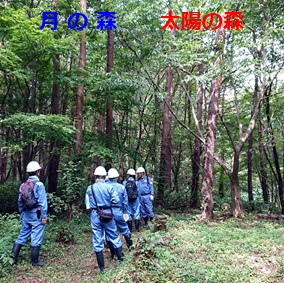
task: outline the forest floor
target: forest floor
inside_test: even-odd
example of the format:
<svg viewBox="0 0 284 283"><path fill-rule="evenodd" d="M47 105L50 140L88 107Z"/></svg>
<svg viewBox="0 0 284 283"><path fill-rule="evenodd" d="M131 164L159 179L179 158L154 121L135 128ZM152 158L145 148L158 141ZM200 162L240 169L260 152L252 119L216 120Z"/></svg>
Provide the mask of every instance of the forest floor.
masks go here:
<svg viewBox="0 0 284 283"><path fill-rule="evenodd" d="M139 233L133 232L132 237L135 248L131 251L127 250L125 242L122 237L125 256L125 261L111 260L109 251L104 248L105 264L105 272L101 274L98 270L95 254L92 250L92 236L87 215L82 215L75 221L67 222L51 219L45 231L45 237L40 256L47 263L42 267L32 267L30 263L29 246L23 248L17 265L12 268L10 272L0 279L0 283L10 283L21 282L28 283L91 282L110 283L135 282L178 283L182 282L191 283L256 283L260 282L269 283L284 283L284 229L283 220L260 219L254 216L249 216L241 220L230 218L219 218L213 222L199 223L197 216L184 214L167 217L167 231L161 231L153 232L154 223L147 229L142 227Z"/></svg>

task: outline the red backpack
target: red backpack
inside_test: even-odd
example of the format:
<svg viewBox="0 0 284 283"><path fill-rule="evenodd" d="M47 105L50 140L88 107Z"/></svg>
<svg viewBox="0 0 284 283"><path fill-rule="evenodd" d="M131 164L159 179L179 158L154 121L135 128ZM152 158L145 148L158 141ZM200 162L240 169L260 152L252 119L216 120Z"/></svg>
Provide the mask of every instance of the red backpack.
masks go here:
<svg viewBox="0 0 284 283"><path fill-rule="evenodd" d="M35 183L32 181L26 181L21 188L20 195L20 196L24 210L30 210L37 207L38 205L38 201L35 197L34 193L34 189Z"/></svg>

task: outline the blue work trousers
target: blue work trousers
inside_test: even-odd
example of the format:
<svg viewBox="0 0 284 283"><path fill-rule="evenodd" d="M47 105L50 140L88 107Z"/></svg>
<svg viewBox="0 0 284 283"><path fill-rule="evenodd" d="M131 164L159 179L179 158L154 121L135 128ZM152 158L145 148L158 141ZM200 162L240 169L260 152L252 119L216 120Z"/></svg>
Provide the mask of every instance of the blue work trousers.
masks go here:
<svg viewBox="0 0 284 283"><path fill-rule="evenodd" d="M116 230L116 224L114 218L109 222L105 223L100 220L96 211L92 209L91 216L91 225L93 237L93 248L94 252L99 252L103 250L104 246L104 234L106 235L106 239L112 243L114 248L118 248L122 246L122 243Z"/></svg>
<svg viewBox="0 0 284 283"><path fill-rule="evenodd" d="M150 194L148 195L140 196L141 212L142 217L144 218L148 216L152 218L154 217L153 206L152 202L150 198Z"/></svg>
<svg viewBox="0 0 284 283"><path fill-rule="evenodd" d="M137 199L133 201L129 201L128 204L129 220L136 219L134 220L139 220L140 218L140 206L141 208L140 202L138 197Z"/></svg>
<svg viewBox="0 0 284 283"><path fill-rule="evenodd" d="M22 225L20 233L16 241L16 243L20 244L21 245L25 245L29 237L31 237L31 246L35 247L37 246L41 246L43 239L45 225L42 225L41 220L41 218L38 218L36 212L27 211L23 213L22 221Z"/></svg>

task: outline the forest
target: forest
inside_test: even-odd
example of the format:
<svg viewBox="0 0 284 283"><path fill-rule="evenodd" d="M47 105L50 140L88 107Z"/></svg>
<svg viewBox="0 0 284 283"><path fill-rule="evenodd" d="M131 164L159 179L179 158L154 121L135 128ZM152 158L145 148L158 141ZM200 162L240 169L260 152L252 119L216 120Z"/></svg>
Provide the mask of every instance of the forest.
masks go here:
<svg viewBox="0 0 284 283"><path fill-rule="evenodd" d="M19 224L17 200L19 185L27 179L26 166L32 160L38 161L42 168L40 179L46 187L51 222L56 226L56 219L70 223L85 215L84 198L87 186L92 183L94 170L99 166L111 166L119 170L119 182L125 181L127 169L143 166L153 180L155 192L154 209L158 213L180 217L183 224L187 214L191 226L210 225L225 215L233 226L253 217L281 219L284 212L283 186L284 170L284 50L284 2L280 0L241 1L197 0L187 1L109 0L1 0L0 8L0 232ZM194 279L152 279L146 282L271 282L238 280L201 276ZM3 237L0 246L3 252L0 265L7 266L9 260L5 243L12 239ZM134 280L112 282L143 282ZM78 282L72 277L69 282ZM49 280L41 282L62 282ZM262 225L271 225L269 221ZM101 19L106 14L106 20Z"/></svg>

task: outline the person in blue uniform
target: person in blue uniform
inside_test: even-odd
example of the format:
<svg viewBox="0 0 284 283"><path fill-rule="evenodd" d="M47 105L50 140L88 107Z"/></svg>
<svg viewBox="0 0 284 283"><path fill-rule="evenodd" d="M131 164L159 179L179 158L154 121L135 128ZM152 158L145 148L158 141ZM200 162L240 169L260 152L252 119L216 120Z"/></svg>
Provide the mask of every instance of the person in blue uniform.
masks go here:
<svg viewBox="0 0 284 283"><path fill-rule="evenodd" d="M98 214L98 208L105 213L112 214L112 205L119 203L119 198L114 186L108 183L105 183L106 171L104 167L100 166L95 169L94 175L96 180L94 184L89 186L86 191L85 200L86 208L91 210L91 214L90 218L93 237L93 249L96 254L98 265L100 271L104 271L104 257L102 251L104 247L104 234L111 243L114 248L116 255L119 260L123 260L122 243L116 230L116 226L114 218L106 219L101 218Z"/></svg>
<svg viewBox="0 0 284 283"><path fill-rule="evenodd" d="M129 218L127 222L130 232L132 232L132 222L133 218L135 223L135 228L136 232L139 232L140 220L140 210L139 191L137 186L138 194L138 195L137 199L129 201L128 202L128 206ZM127 172L127 180L123 182L123 185L126 186L127 181L135 181L135 170L133 169L129 169Z"/></svg>
<svg viewBox="0 0 284 283"><path fill-rule="evenodd" d="M127 224L124 218L128 218L128 199L125 187L117 182L119 175L118 171L114 168L112 168L107 172L109 179L109 183L113 186L117 193L119 198L119 202L116 204L112 206L113 213L116 224L119 231L124 237L128 248L132 245L131 234ZM112 244L107 241L110 247L110 244Z"/></svg>
<svg viewBox="0 0 284 283"><path fill-rule="evenodd" d="M137 175L137 185L139 193L139 196L141 208L141 215L144 220L146 228L148 225L148 220L152 221L154 217L153 207L154 193L154 189L152 179L145 175L145 170L143 167L139 167L136 171Z"/></svg>
<svg viewBox="0 0 284 283"><path fill-rule="evenodd" d="M38 162L32 161L27 164L26 171L29 175L28 180L34 183L34 196L37 201L36 206L31 209L24 209L21 196L21 189L24 184L25 183L21 184L19 191L18 204L20 215L21 215L22 225L19 235L14 244L13 249L13 257L15 265L18 261L18 257L21 249L26 243L29 237L31 238L31 262L33 266L43 266L44 262L38 259L39 255L40 248L42 244L44 235L45 225L47 222L47 213L48 207L45 187L43 183L39 181L41 167Z"/></svg>

